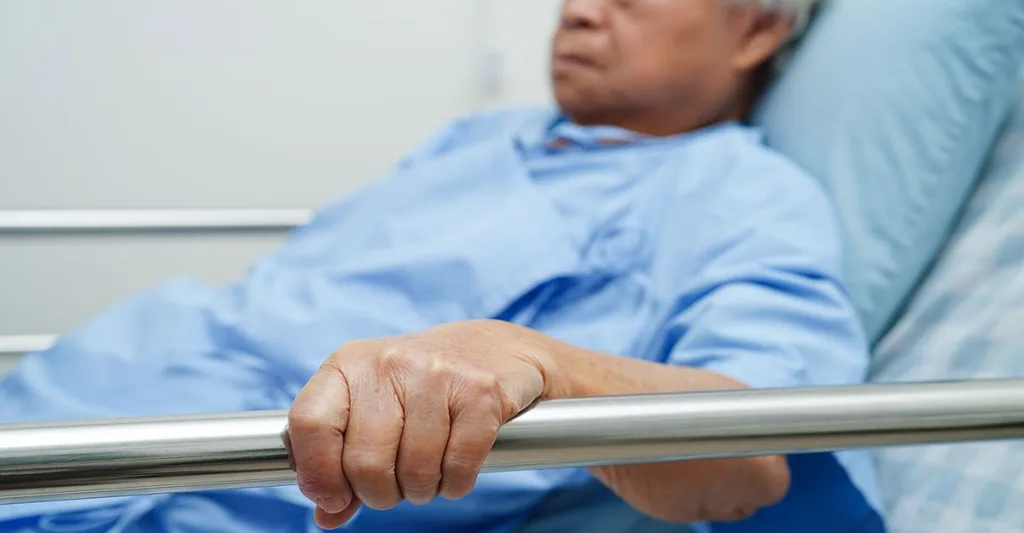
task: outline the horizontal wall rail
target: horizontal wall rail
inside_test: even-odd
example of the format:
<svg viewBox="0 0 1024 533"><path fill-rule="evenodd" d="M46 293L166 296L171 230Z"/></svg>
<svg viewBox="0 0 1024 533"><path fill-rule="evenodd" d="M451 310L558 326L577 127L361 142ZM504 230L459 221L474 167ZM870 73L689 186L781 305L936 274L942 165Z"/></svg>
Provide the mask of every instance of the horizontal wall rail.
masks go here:
<svg viewBox="0 0 1024 533"><path fill-rule="evenodd" d="M553 467L567 467L863 448L1024 438L1024 380L666 394L562 400L540 403L503 427L484 467L488 472ZM286 424L286 413L274 411L200 417L135 419L0 427L0 503L7 503L149 493L280 485L294 483L282 437Z"/></svg>
<svg viewBox="0 0 1024 533"><path fill-rule="evenodd" d="M232 230L285 230L307 223L313 212L307 209L277 208L258 209L236 208L232 209L126 209L104 210L0 210L0 232L47 232L104 231L193 230L219 231Z"/></svg>
<svg viewBox="0 0 1024 533"><path fill-rule="evenodd" d="M16 335L4 336L0 335L0 356L5 355L16 355L45 350L53 345L57 338L55 335Z"/></svg>

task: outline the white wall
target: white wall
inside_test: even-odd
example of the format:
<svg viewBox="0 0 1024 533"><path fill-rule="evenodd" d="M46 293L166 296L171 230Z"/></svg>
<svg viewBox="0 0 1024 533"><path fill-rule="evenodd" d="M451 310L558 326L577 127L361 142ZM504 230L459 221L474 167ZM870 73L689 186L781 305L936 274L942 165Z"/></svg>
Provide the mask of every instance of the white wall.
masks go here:
<svg viewBox="0 0 1024 533"><path fill-rule="evenodd" d="M319 202L384 171L396 156L473 101L474 0L300 0L92 0L85 2L6 0L0 3L0 63L3 67L0 101L0 207L193 206L305 205Z"/></svg>
<svg viewBox="0 0 1024 533"><path fill-rule="evenodd" d="M501 103L507 105L535 104L549 102L548 64L550 37L555 26L560 0L492 0L490 16L494 22L491 40L493 46L500 51L504 72L502 88Z"/></svg>
<svg viewBox="0 0 1024 533"><path fill-rule="evenodd" d="M380 175L402 154L447 120L481 106L547 101L547 46L558 0L299 0L92 0L85 2L2 0L0 4L0 210L192 207L315 207ZM31 234L0 233L0 336L67 332L113 302L173 275L188 274L216 283L237 277L252 259L280 242L280 232L245 233ZM487 59L496 57L500 73L486 86Z"/></svg>
<svg viewBox="0 0 1024 533"><path fill-rule="evenodd" d="M87 2L3 0L0 13L0 209L148 207L316 206L383 173L400 155L454 115L467 112L475 102L478 7L474 0L301 0L91 0ZM0 235L0 335L65 331L113 301L171 275L187 273L217 282L238 275L251 258L280 240L277 234L198 236L145 234L127 237L109 236Z"/></svg>

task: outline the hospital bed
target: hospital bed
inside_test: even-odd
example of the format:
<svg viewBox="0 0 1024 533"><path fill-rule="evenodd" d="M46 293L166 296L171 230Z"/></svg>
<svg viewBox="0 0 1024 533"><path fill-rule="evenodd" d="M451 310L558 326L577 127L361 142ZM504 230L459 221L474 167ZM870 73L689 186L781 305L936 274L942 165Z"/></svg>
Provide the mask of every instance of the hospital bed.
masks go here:
<svg viewBox="0 0 1024 533"><path fill-rule="evenodd" d="M873 379L878 382L920 382L916 384L735 393L664 395L566 401L542 404L505 427L486 465L488 471L630 462L663 458L720 457L772 451L802 452L862 447L899 446L878 453L892 531L924 532L959 523L976 532L1009 532L1014 520L1024 529L1024 486L1024 439L1024 414L1024 379L991 379L1024 375L1024 275L1019 267L1024 259L1024 175L1024 90L994 150L986 171L949 242L901 318L878 345ZM294 480L280 436L285 413L261 413L199 418L175 418L0 428L0 503L289 483ZM911 449L908 444L976 443ZM957 498L971 500L970 506L956 505ZM980 315L1001 318L987 323Z"/></svg>
<svg viewBox="0 0 1024 533"><path fill-rule="evenodd" d="M894 297L892 307L900 313L865 321L877 343L871 387L650 396L543 403L504 428L488 463L489 470L627 462L636 460L741 455L760 452L879 447L878 462L890 527L894 533L1020 533L1024 522L1024 382L1010 378L1024 378L1024 192L1024 85L1020 86L1013 114L992 112L990 134L979 126L977 143L988 153L977 172L966 161L959 173L981 178L941 184L944 194L961 190L959 201L933 195L922 209L948 208L932 222L938 245L931 252L926 238L917 243L927 257L911 269L928 274L906 276L907 297ZM279 435L284 422L282 413L228 415L223 418L150 419L77 425L0 428L0 470L18 473L0 479L0 501L27 501L96 495L288 483L292 480ZM837 162L847 155L833 145L827 154L798 153L808 138L768 125L767 139L812 169L835 175ZM850 182L828 184L845 217L864 207L853 202ZM916 3L862 0L858 4L838 2L838 10L868 10L883 4L906 7ZM987 3L930 0L935 11L981 8ZM817 43L854 36L837 23L817 36ZM786 95L765 104L766 121L783 112ZM816 61L813 53L796 61L805 73ZM113 474L102 467L114 460L129 467ZM848 131L858 127L855 117L845 117L840 126ZM887 165L906 171L896 155L888 154ZM1015 73L1022 64L1020 53L1008 55ZM902 49L883 48L882 52L899 57ZM800 73L781 84L799 85ZM804 103L807 113L819 112L811 101ZM176 438L156 441L153 431ZM869 66L853 64L851 76ZM1004 2L1014 17L1023 11ZM565 423L587 419L586 425ZM978 87L957 88L970 93ZM1024 46L1024 37L1011 42Z"/></svg>

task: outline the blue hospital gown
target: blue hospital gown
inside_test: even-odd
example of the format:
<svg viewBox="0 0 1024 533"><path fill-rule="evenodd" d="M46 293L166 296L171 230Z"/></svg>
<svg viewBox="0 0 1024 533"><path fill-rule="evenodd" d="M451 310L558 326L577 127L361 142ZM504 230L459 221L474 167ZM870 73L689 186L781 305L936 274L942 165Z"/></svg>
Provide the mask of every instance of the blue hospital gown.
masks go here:
<svg viewBox="0 0 1024 533"><path fill-rule="evenodd" d="M859 383L864 377L868 354L858 321L840 284L840 247L829 203L813 180L761 145L758 132L735 122L669 138L645 138L612 128L584 128L568 122L550 109L517 109L460 119L402 161L389 175L320 210L310 223L294 232L280 249L257 261L240 282L213 288L188 279L175 280L116 305L45 352L32 355L0 383L0 422L284 409L323 359L346 340L406 333L449 321L491 317L523 324L582 347L618 355L718 371L757 387ZM0 532L69 531L157 532L161 533L314 531L310 506L292 487L0 507ZM874 533L882 530L870 461L863 452L793 457L794 489L784 502L743 523L697 525L701 531L779 533ZM515 531L552 492L597 484L584 469L485 474L466 500L359 513L348 529L356 533L385 531L503 533ZM600 533L603 524L578 524L583 530Z"/></svg>

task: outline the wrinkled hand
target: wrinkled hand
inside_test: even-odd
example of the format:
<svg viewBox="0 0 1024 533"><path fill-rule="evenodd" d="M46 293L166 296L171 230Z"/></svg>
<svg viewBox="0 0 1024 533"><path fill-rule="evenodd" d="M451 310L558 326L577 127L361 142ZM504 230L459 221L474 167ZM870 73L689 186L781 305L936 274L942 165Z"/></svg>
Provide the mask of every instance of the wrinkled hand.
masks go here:
<svg viewBox="0 0 1024 533"><path fill-rule="evenodd" d="M317 504L317 521L322 527L336 528L348 521L361 504L377 510L389 509L404 500L423 505L439 496L459 500L470 492L501 426L545 394L554 384L554 365L538 337L518 326L490 321L477 321L444 325L420 333L348 343L327 359L294 401L288 420L289 445L301 492Z"/></svg>

